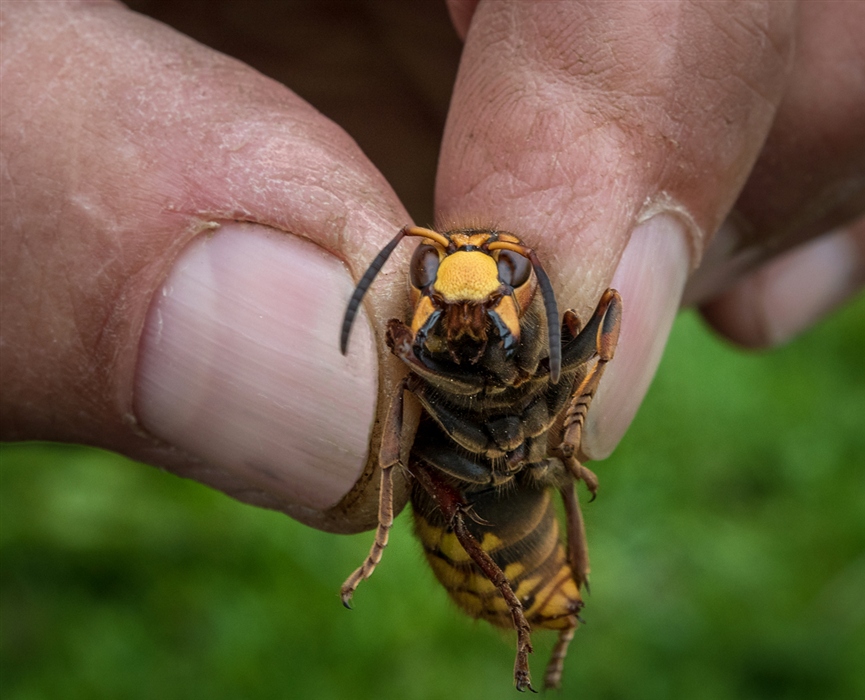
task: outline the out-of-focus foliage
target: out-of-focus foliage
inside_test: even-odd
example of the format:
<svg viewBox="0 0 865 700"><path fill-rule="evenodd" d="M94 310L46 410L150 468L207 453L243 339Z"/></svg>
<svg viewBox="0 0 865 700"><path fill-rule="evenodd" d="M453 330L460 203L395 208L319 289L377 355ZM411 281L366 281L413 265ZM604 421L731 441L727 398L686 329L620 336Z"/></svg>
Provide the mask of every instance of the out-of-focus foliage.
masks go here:
<svg viewBox="0 0 865 700"><path fill-rule="evenodd" d="M562 697L709 700L786 698L807 700L865 696L865 299L786 348L762 355L741 354L712 338L689 313L679 319L658 377L631 430L613 458L594 466L602 482L598 500L586 508L593 567L592 592L566 668ZM356 596L354 612L339 605L338 586L367 552L372 533L344 538L310 530L279 514L253 509L191 482L97 451L54 445L10 446L0 450L0 693L4 700L87 698L163 699L346 698L500 698L512 695L513 638L458 614L425 566L406 513L399 519L382 565ZM538 635L532 668L539 682L553 638Z"/></svg>

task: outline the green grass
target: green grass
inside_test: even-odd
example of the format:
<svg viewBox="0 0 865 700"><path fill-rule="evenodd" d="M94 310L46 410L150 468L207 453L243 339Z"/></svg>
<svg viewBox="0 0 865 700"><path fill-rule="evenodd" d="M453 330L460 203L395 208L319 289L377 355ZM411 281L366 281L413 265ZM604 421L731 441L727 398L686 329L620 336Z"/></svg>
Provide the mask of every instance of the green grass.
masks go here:
<svg viewBox="0 0 865 700"><path fill-rule="evenodd" d="M612 459L595 465L602 484L601 496L587 510L594 586L566 668L562 697L652 700L865 698L865 298L860 301L787 348L760 355L738 353L714 339L690 313L678 319L662 368L632 428ZM366 553L372 534L343 537L316 532L276 513L253 509L201 486L107 453L82 448L45 445L4 445L0 451L0 690L3 700L94 698L401 698L516 698L511 686L512 638L459 615L425 566L405 515L399 518L382 567L357 593L354 612L343 610L337 595L340 584ZM539 636L533 667L538 680L553 639Z"/></svg>

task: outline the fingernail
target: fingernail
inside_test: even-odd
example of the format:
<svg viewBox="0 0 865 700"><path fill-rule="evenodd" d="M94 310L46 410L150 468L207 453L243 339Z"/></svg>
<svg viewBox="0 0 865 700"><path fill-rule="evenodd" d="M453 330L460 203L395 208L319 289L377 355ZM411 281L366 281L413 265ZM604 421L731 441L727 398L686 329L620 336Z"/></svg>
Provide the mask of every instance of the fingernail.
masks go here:
<svg viewBox="0 0 865 700"><path fill-rule="evenodd" d="M853 294L862 284L862 267L860 251L846 230L840 230L795 249L767 265L757 273L760 278L760 300L765 337L770 345L782 344L807 329Z"/></svg>
<svg viewBox="0 0 865 700"><path fill-rule="evenodd" d="M377 363L368 322L359 318L353 333L351 354L344 358L338 350L340 322L354 283L344 265L335 257L306 240L262 226L247 224L226 224L212 234L199 236L180 256L152 304L142 341L136 380L135 416L145 430L221 474L211 480L243 484L304 508L322 511L336 504L353 487L365 464L377 390Z"/></svg>
<svg viewBox="0 0 865 700"><path fill-rule="evenodd" d="M619 341L614 358L608 365L588 415L583 437L582 449L590 459L602 459L609 456L624 435L639 407L655 373L677 312L690 267L690 252L688 233L681 219L671 214L659 214L639 225L633 232L610 284L622 295L623 311Z"/></svg>

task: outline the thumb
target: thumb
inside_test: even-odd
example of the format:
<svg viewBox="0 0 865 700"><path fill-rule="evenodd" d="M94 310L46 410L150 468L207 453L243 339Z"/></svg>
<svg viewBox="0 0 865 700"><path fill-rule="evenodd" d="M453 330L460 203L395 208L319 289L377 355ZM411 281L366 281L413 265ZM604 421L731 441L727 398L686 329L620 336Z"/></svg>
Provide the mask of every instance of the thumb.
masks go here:
<svg viewBox="0 0 865 700"><path fill-rule="evenodd" d="M3 9L2 66L2 395L0 417L3 439L46 439L86 443L112 449L218 487L244 501L279 509L320 528L349 532L371 526L376 518L375 478L368 464L371 424L379 394L390 393L389 378L379 379L369 324L358 323L352 357L343 359L337 348L341 317L358 271L352 260L367 260L408 218L391 189L345 133L279 84L156 23L111 4L21 3ZM398 315L390 293L368 302L374 314ZM380 285L402 284L383 276Z"/></svg>

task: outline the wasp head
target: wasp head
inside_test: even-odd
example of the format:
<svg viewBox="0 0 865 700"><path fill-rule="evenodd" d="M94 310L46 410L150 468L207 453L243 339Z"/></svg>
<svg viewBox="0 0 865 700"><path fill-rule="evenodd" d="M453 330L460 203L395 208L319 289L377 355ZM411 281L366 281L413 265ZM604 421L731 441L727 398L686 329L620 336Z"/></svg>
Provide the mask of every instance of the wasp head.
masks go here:
<svg viewBox="0 0 865 700"><path fill-rule="evenodd" d="M490 244L500 241L520 244L517 238L504 234L494 234L485 231L474 233L458 232L447 234L447 247L434 240L422 243L413 254L410 278L412 303L414 310L411 326L417 347L425 346L432 353L447 352L456 364L475 364L484 354L491 336L497 335L503 345L506 357L512 357L520 343L520 320L532 299L538 286L531 262L524 255L509 249L489 249Z"/></svg>
<svg viewBox="0 0 865 700"><path fill-rule="evenodd" d="M405 227L377 256L358 285L348 307L343 325L342 348L344 353L351 324L364 294L379 270L401 239L407 235L425 239L413 253L410 270L411 299L414 310L411 325L415 349L425 348L432 354L447 353L456 364L475 364L484 356L489 342L496 337L502 344L506 357L512 358L520 343L520 321L540 286L547 316L551 380L556 383L560 371L561 349L558 315L552 287L535 253L512 234L485 229L465 229L444 233L417 227Z"/></svg>

